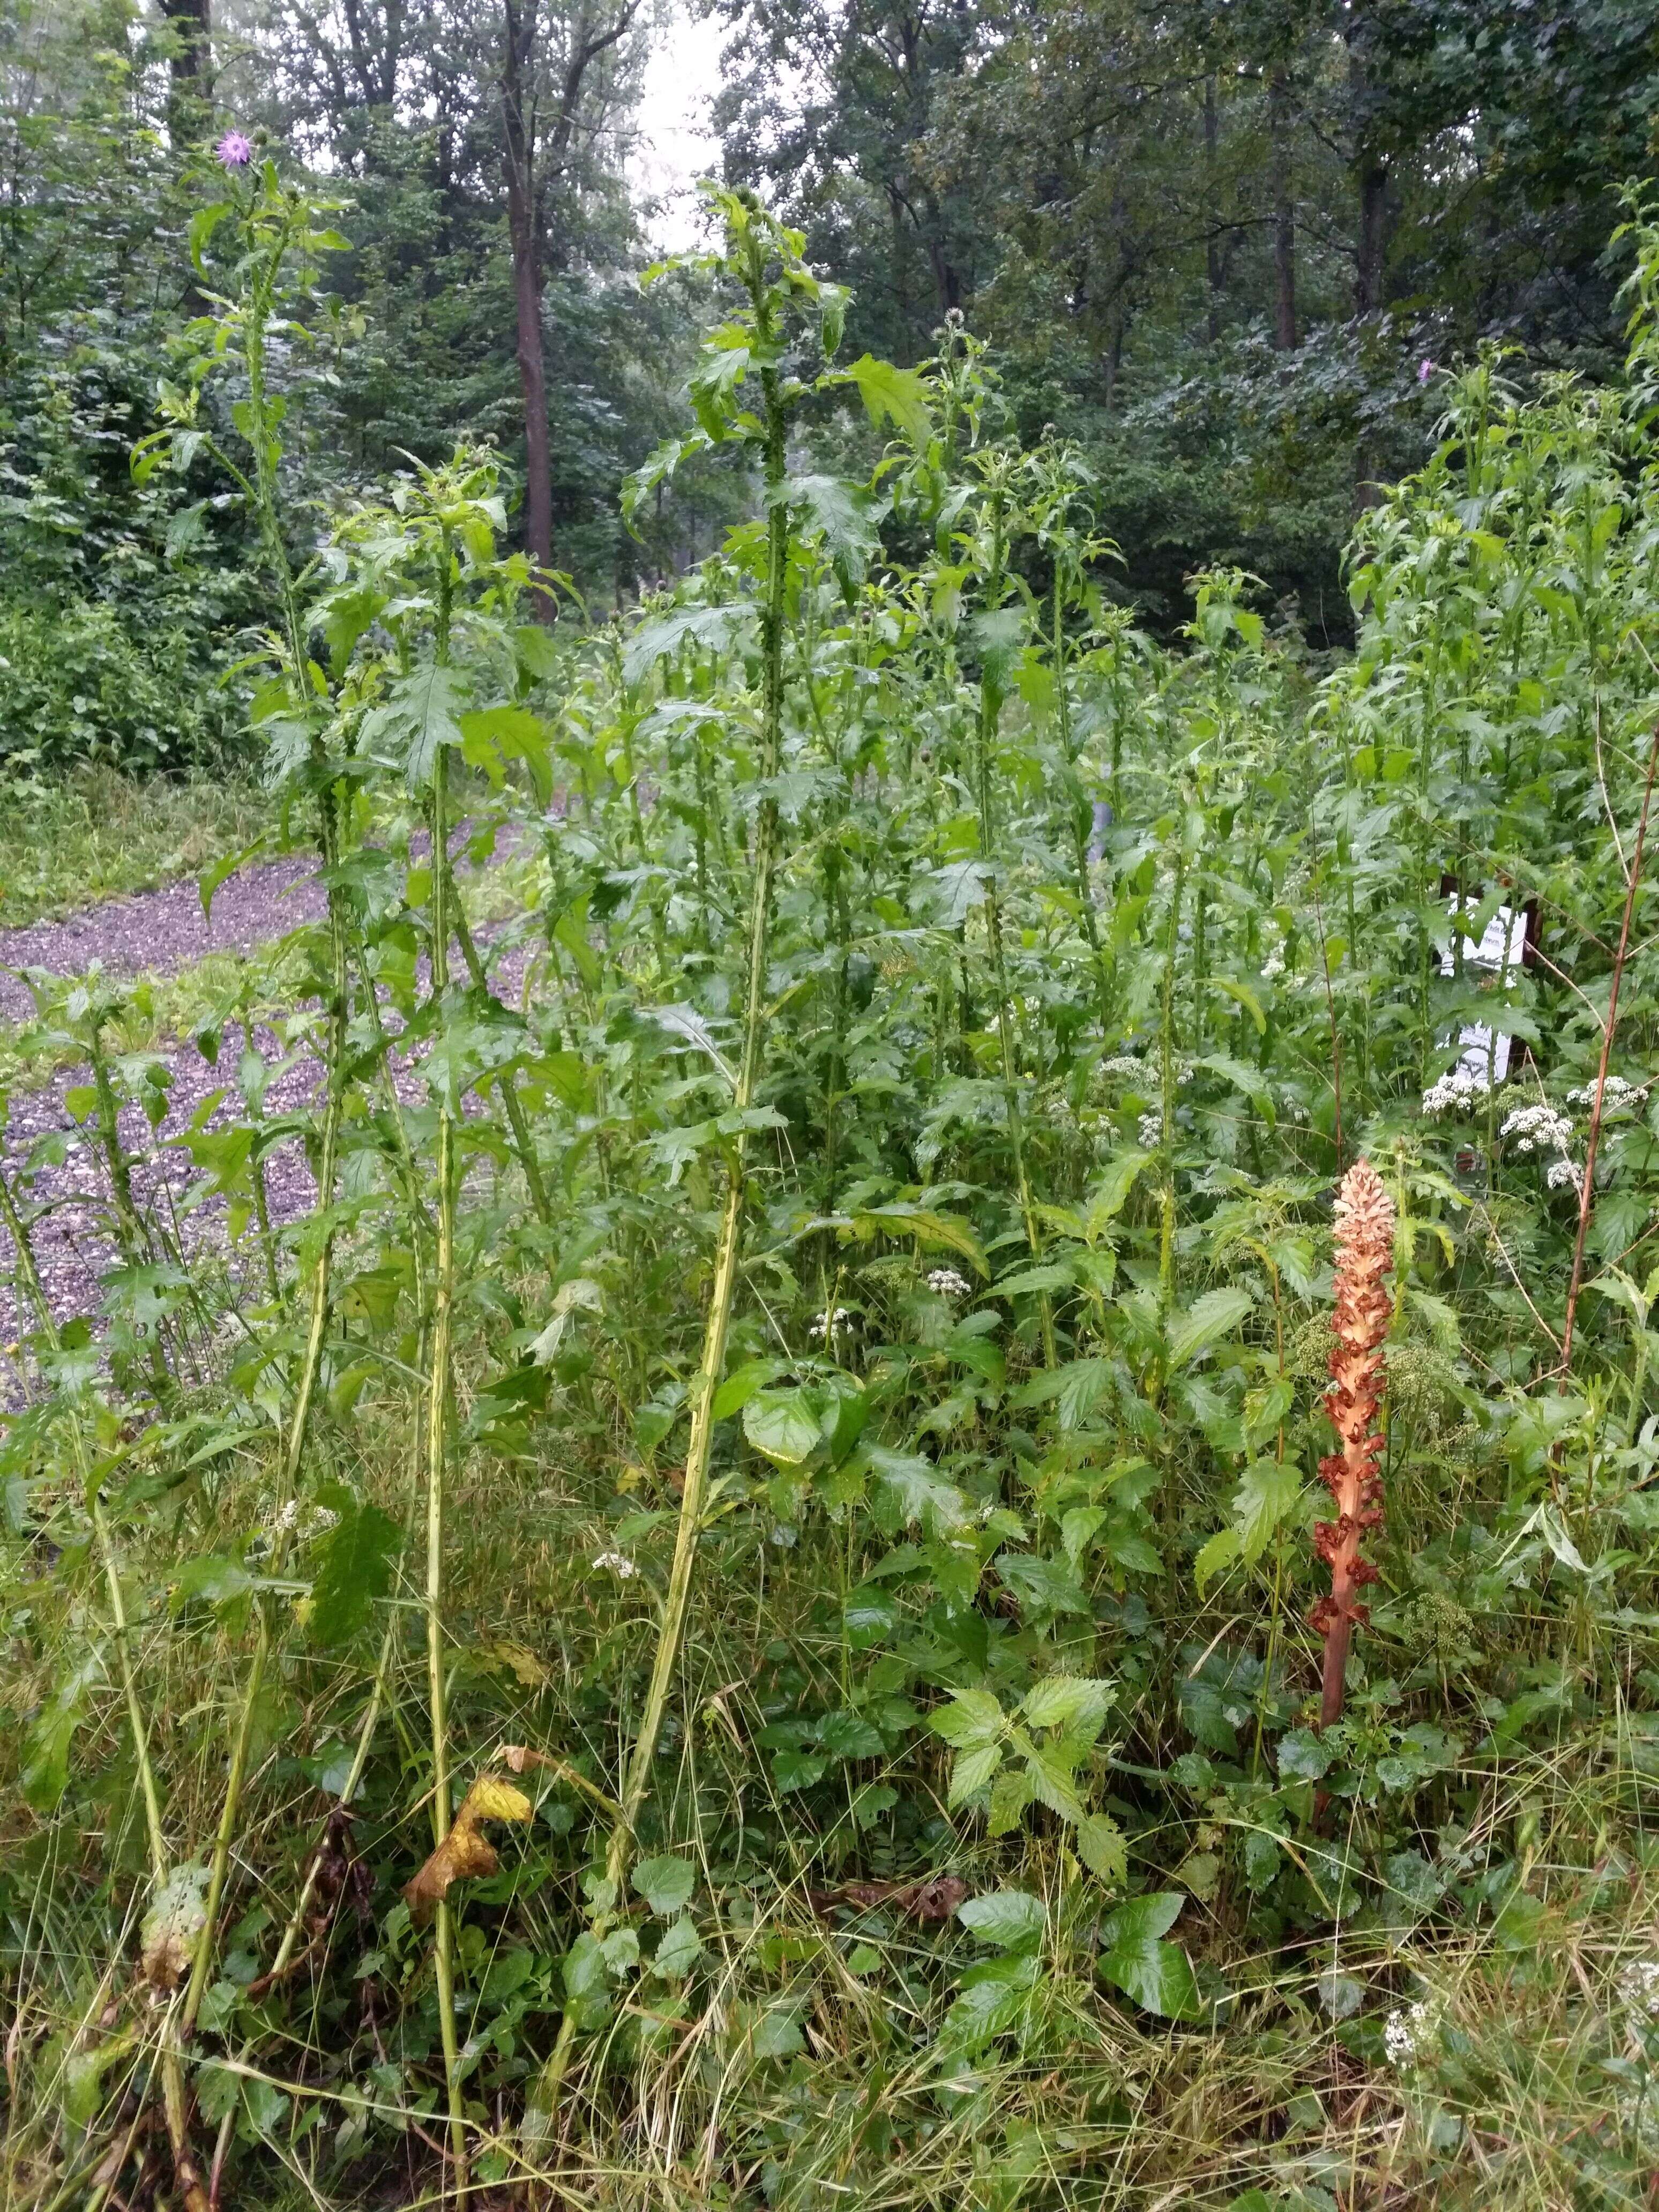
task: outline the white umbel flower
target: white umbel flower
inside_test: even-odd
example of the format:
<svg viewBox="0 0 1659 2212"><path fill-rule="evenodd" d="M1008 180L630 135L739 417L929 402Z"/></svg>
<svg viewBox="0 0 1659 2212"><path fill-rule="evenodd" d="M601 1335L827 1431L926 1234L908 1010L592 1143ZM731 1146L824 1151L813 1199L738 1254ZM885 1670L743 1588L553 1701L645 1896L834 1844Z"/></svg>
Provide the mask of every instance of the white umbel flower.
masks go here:
<svg viewBox="0 0 1659 2212"><path fill-rule="evenodd" d="M1438 2038L1438 2009L1425 2001L1390 2013L1384 2025L1383 2038L1385 2052L1389 2063L1403 2071L1421 2063Z"/></svg>
<svg viewBox="0 0 1659 2212"><path fill-rule="evenodd" d="M1485 1102L1488 1087L1485 1077L1462 1063L1423 1092L1421 1111L1434 1119L1447 1114L1471 1112Z"/></svg>
<svg viewBox="0 0 1659 2212"><path fill-rule="evenodd" d="M1574 1133L1570 1118L1544 1103L1513 1109L1502 1124L1500 1133L1504 1139L1514 1139L1517 1151L1524 1154L1538 1151L1566 1153Z"/></svg>
<svg viewBox="0 0 1659 2212"><path fill-rule="evenodd" d="M597 1556L591 1564L595 1571L608 1571L616 1574L619 1579L625 1580L636 1576L639 1571L633 1560L627 1555L617 1551L606 1551Z"/></svg>
<svg viewBox="0 0 1659 2212"><path fill-rule="evenodd" d="M970 1293L972 1285L954 1268L941 1267L930 1271L926 1279L928 1288L938 1295L949 1297L964 1297Z"/></svg>
<svg viewBox="0 0 1659 2212"><path fill-rule="evenodd" d="M1645 2021L1659 2021L1659 1957L1630 1961L1620 1970L1614 1986L1622 2002L1632 2012Z"/></svg>
<svg viewBox="0 0 1659 2212"><path fill-rule="evenodd" d="M1634 1110L1646 1101L1650 1086L1632 1085L1624 1079L1609 1073L1601 1087L1602 1111L1605 1115L1623 1109ZM1596 1087L1591 1084L1567 1093L1567 1103L1589 1109L1594 1108Z"/></svg>

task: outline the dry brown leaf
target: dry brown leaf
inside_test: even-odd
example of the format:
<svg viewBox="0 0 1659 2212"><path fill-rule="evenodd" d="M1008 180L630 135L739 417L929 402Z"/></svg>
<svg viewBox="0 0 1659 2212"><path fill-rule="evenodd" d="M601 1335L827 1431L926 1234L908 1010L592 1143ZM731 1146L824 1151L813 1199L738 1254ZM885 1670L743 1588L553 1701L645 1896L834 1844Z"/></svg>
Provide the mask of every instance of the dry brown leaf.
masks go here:
<svg viewBox="0 0 1659 2212"><path fill-rule="evenodd" d="M456 1880L492 1875L499 1864L497 1853L481 1832L480 1824L488 1819L526 1823L533 1814L531 1802L523 1791L499 1778L483 1776L471 1784L445 1840L436 1847L402 1893L412 1917L416 1922L427 1919Z"/></svg>

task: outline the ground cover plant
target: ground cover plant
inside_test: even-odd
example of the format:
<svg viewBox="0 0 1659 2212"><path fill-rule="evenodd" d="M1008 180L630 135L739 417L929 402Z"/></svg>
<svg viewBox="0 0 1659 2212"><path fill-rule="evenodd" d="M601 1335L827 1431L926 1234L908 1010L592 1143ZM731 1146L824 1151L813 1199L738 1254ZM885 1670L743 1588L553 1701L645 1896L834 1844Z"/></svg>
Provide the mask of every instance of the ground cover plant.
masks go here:
<svg viewBox="0 0 1659 2212"><path fill-rule="evenodd" d="M921 368L839 356L845 297L749 195L714 194L720 242L697 272L720 299L679 432L629 488L632 510L711 450L742 465L753 507L713 556L624 622L596 623L506 542L507 485L483 446L301 519L285 503L284 420L264 376L296 271L336 248L305 195L228 140L224 196L192 228L203 313L140 471L187 468L210 437L261 552L267 620L248 662L273 848L307 856L309 914L192 1000L190 1087L120 975L33 969L8 1067L15 1127L45 1066L84 1063L55 1125L8 1146L0 1188L17 1328L4 1441L6 2177L20 2204L425 2204L1305 2207L1645 2203L1659 2144L1659 1669L1652 1366L1659 980L1650 818L1659 739L1652 412L1659 231L1637 211L1626 379L1517 393L1498 353L1438 380L1443 441L1359 523L1349 564L1358 647L1332 666L1267 620L1240 572L1197 575L1185 635L1158 645L1113 601L1091 472L1061 440L1011 434L992 355L954 318ZM70 1160L101 1214L108 1265L78 1311L40 1267ZM464 868L501 853L511 896L462 900ZM822 465L865 440L878 458L858 480Z"/></svg>

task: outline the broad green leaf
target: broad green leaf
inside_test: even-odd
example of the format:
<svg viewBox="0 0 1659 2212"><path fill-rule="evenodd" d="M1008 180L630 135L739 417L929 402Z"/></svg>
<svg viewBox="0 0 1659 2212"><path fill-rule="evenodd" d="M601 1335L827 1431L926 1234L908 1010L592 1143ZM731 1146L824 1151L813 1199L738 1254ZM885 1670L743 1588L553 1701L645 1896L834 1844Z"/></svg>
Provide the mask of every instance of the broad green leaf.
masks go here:
<svg viewBox="0 0 1659 2212"><path fill-rule="evenodd" d="M1040 1940L1046 1924L1046 1912L1042 1899L1025 1892L1004 1889L968 1899L957 1907L957 1918L982 1942L1000 1950L1012 1950Z"/></svg>
<svg viewBox="0 0 1659 2212"><path fill-rule="evenodd" d="M878 428L890 421L897 426L913 446L925 447L932 429L925 381L916 371L902 369L866 354L841 374L858 386L870 416Z"/></svg>
<svg viewBox="0 0 1659 2212"><path fill-rule="evenodd" d="M824 1440L819 1421L805 1392L796 1389L785 1390L762 1389L748 1399L742 1409L744 1434L751 1444L779 1465L797 1466L808 1459Z"/></svg>
<svg viewBox="0 0 1659 2212"><path fill-rule="evenodd" d="M1199 2011L1198 1989L1190 1965L1180 1946L1161 1940L1187 1901L1181 1892L1165 1892L1136 1898L1113 1913L1102 1929L1103 1952L1097 1965L1103 1976L1146 2009L1164 2019L1192 2019Z"/></svg>
<svg viewBox="0 0 1659 2212"><path fill-rule="evenodd" d="M1115 1821L1105 1814L1091 1814L1077 1824L1075 1841L1079 1856L1094 1876L1108 1887L1120 1887L1127 1877L1127 1840Z"/></svg>
<svg viewBox="0 0 1659 2212"><path fill-rule="evenodd" d="M1253 1564L1260 1558L1282 1522L1296 1504L1302 1490L1301 1472L1293 1462L1264 1459L1253 1462L1244 1472L1232 1501L1233 1517L1246 1564Z"/></svg>
<svg viewBox="0 0 1659 2212"><path fill-rule="evenodd" d="M672 1921L660 1940L652 1960L650 1972L660 1979L680 1980L689 1974L702 1955L704 1948L692 1922L685 1917Z"/></svg>
<svg viewBox="0 0 1659 2212"><path fill-rule="evenodd" d="M622 680L630 689L640 683L659 657L678 654L688 642L718 652L727 652L755 619L754 608L745 605L683 608L647 619L634 630L624 650Z"/></svg>
<svg viewBox="0 0 1659 2212"><path fill-rule="evenodd" d="M371 1502L358 1503L343 1485L333 1485L319 1492L320 1502L340 1516L325 1540L313 1583L308 1629L313 1640L325 1646L343 1644L359 1632L391 1588L392 1565L403 1541L398 1523Z"/></svg>
<svg viewBox="0 0 1659 2212"><path fill-rule="evenodd" d="M660 1854L639 1861L631 1875L632 1887L646 1901L653 1914L666 1919L684 1911L694 1893L696 1873L691 1861L672 1854Z"/></svg>
<svg viewBox="0 0 1659 2212"><path fill-rule="evenodd" d="M1253 1309L1254 1301L1248 1291L1234 1286L1216 1289L1200 1295L1190 1309L1175 1316L1170 1335L1169 1357L1171 1367L1177 1369L1189 1364L1218 1341L1234 1332Z"/></svg>
<svg viewBox="0 0 1659 2212"><path fill-rule="evenodd" d="M927 1724L947 1742L959 1749L968 1749L997 1742L1005 1730L1006 1720L1003 1710L994 1693L986 1690L970 1687L954 1690L951 1701L927 1715Z"/></svg>
<svg viewBox="0 0 1659 2212"><path fill-rule="evenodd" d="M717 1422L743 1410L756 1393L789 1370L786 1363L774 1359L757 1359L747 1362L729 1374L716 1391L711 1416Z"/></svg>
<svg viewBox="0 0 1659 2212"><path fill-rule="evenodd" d="M1051 1674L1043 1678L1026 1695L1021 1704L1022 1717L1032 1726L1097 1735L1115 1694L1112 1683L1096 1678Z"/></svg>
<svg viewBox="0 0 1659 2212"><path fill-rule="evenodd" d="M1271 1093L1266 1080L1259 1070L1229 1055L1213 1054L1200 1060L1196 1066L1215 1073L1243 1094L1261 1114L1270 1128L1275 1125L1275 1111Z"/></svg>
<svg viewBox="0 0 1659 2212"><path fill-rule="evenodd" d="M1194 1585L1200 1596L1203 1596L1209 1583L1234 1562L1240 1555L1242 1545L1238 1529L1229 1526L1211 1536L1200 1548L1194 1562Z"/></svg>

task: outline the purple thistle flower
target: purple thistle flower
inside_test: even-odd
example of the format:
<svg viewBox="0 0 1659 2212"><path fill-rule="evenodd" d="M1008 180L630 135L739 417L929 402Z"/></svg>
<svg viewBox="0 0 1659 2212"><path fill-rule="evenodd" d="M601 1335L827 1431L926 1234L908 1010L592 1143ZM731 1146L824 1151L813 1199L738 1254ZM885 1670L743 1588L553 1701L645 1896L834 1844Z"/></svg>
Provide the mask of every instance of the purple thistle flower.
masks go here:
<svg viewBox="0 0 1659 2212"><path fill-rule="evenodd" d="M240 131L231 130L227 131L215 149L217 160L229 171L246 167L251 161L253 149L250 139Z"/></svg>
<svg viewBox="0 0 1659 2212"><path fill-rule="evenodd" d="M1437 366L1431 358L1425 357L1420 361L1417 374L1417 380L1420 386L1426 386L1436 371Z"/></svg>

